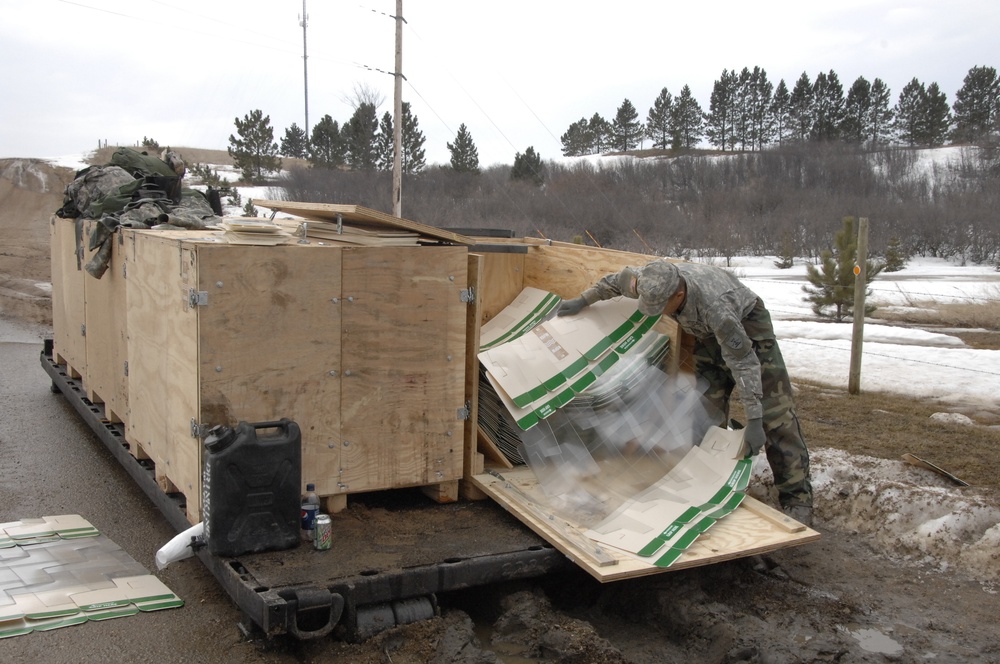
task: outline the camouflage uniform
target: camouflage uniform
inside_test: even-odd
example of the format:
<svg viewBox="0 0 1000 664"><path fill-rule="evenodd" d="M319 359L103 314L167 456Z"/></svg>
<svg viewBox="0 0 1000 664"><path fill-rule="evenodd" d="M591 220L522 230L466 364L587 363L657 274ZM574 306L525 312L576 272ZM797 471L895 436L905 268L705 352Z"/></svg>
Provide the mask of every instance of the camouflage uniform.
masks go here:
<svg viewBox="0 0 1000 664"><path fill-rule="evenodd" d="M782 507L812 506L808 451L796 416L789 377L773 331L770 316L761 299L727 270L703 264L677 263L675 269L643 273L643 268L629 268L605 277L581 295L587 304L623 295L640 299L640 309L663 308L668 297L676 291L680 276L686 283L686 297L682 306L673 316L682 329L695 338L694 359L696 373L708 380L707 398L728 418L730 396L736 385L748 419L762 418L766 435L766 455L773 472ZM651 306L648 300L650 291L658 295ZM655 279L663 283L650 284Z"/></svg>

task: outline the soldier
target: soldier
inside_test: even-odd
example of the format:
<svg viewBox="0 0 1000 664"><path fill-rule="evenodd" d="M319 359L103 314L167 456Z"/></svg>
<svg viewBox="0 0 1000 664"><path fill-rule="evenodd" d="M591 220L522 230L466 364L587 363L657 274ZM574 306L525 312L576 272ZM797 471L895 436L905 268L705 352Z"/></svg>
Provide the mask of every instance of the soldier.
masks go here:
<svg viewBox="0 0 1000 664"><path fill-rule="evenodd" d="M696 373L709 381L706 396L728 419L730 397L735 386L739 386L739 392L747 418L745 440L755 456L763 446L773 472L781 506L785 513L808 526L812 524L812 489L810 480L808 451L796 416L789 377L773 331L769 313L762 300L728 271L709 265L658 260L641 267L630 267L605 276L575 299L563 301L558 311L559 316L576 314L594 302L620 296L638 299L638 310L648 317L663 314L672 317L684 331L695 338L694 361Z"/></svg>

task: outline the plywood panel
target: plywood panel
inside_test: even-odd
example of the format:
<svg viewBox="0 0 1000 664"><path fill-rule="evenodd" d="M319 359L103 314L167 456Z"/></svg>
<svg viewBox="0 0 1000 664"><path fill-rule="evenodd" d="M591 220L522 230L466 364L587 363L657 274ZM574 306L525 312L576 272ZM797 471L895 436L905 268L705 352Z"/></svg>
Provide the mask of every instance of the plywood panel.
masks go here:
<svg viewBox="0 0 1000 664"><path fill-rule="evenodd" d="M198 416L198 340L197 311L189 304L188 293L198 284L196 255L191 245L154 231L129 231L124 232L124 249L126 254L127 326L129 367L128 396L130 412L126 433L127 441L140 444L156 464L156 475L162 486L180 491L187 497L187 517L193 523L200 522L201 440L192 436L191 421Z"/></svg>
<svg viewBox="0 0 1000 664"><path fill-rule="evenodd" d="M75 220L53 216L50 221L50 233L54 352L58 362L67 365L73 377L78 378L86 373L86 348L85 327L86 323L84 277L87 273L83 271L82 256L77 254L76 227ZM79 229L82 236L82 221Z"/></svg>
<svg viewBox="0 0 1000 664"><path fill-rule="evenodd" d="M464 422L458 419L458 410L465 405L465 387L467 304L462 302L460 292L467 287L467 250L461 247L343 249L343 284L342 343L343 353L341 471L342 490L347 493L402 486L435 484L459 479L462 475Z"/></svg>
<svg viewBox="0 0 1000 664"><path fill-rule="evenodd" d="M812 542L820 538L820 534L792 520L766 505L748 496L736 510L721 520L694 542L672 566L665 568L655 566L651 560L608 546L602 546L583 535L585 528L552 517L547 509L548 499L529 468L523 466L512 470L504 470L501 477L488 474L476 476L473 481L506 509L602 583L710 564Z"/></svg>
<svg viewBox="0 0 1000 664"><path fill-rule="evenodd" d="M513 253L484 253L483 258L482 283L477 296L481 308L480 325L490 320L506 307L524 289L524 272L525 254Z"/></svg>
<svg viewBox="0 0 1000 664"><path fill-rule="evenodd" d="M608 273L616 272L626 266L643 265L658 258L654 256L567 244L532 246L525 258L524 275L524 286L533 286L553 292L564 298L576 298L584 290Z"/></svg>
<svg viewBox="0 0 1000 664"><path fill-rule="evenodd" d="M91 399L104 403L106 417L112 422L123 422L127 420L128 386L126 373L127 351L126 320L127 309L123 243L124 236L119 232L112 235L112 250L109 267L99 280L84 271L86 307L87 345L87 369L85 387ZM84 240L89 244L89 238L96 229L98 221L88 220L85 224Z"/></svg>
<svg viewBox="0 0 1000 664"><path fill-rule="evenodd" d="M314 483L320 496L337 493L340 458L341 309L341 249L315 244L274 246L198 245L199 289L207 294L207 305L199 307L200 421L208 425L270 421L288 417L300 425L303 446L302 483Z"/></svg>

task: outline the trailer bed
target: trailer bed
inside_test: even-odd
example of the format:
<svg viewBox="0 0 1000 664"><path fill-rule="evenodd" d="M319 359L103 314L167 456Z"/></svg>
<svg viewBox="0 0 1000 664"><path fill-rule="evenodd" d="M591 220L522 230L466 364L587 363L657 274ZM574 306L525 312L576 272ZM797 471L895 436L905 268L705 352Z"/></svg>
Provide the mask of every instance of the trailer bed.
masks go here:
<svg viewBox="0 0 1000 664"><path fill-rule="evenodd" d="M256 629L268 635L289 634L304 640L334 634L347 640L363 639L381 629L433 616L437 594L492 583L537 577L569 566L565 556L491 500L436 504L414 488L351 495L347 509L335 515L334 542L330 551L318 551L306 542L291 550L243 555L231 558L213 556L204 547L196 554ZM156 481L153 465L130 455L122 425L107 420L103 405L88 400L80 379L71 378L66 367L55 362L52 340L46 340L39 361L51 379L53 391L61 392L178 533L188 528L183 495L165 493Z"/></svg>

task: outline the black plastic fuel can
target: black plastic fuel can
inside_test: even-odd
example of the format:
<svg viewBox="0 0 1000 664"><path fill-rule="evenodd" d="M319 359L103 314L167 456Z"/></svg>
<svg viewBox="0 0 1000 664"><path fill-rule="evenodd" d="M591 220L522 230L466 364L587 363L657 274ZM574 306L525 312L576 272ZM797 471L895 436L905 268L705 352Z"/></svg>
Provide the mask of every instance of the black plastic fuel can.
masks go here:
<svg viewBox="0 0 1000 664"><path fill-rule="evenodd" d="M211 428L204 442L205 450L202 487L203 538L212 554L222 556L235 556L247 553L287 549L298 545L300 540L301 434L298 424L286 418L281 420L258 423L239 422L235 428L222 425Z"/></svg>

